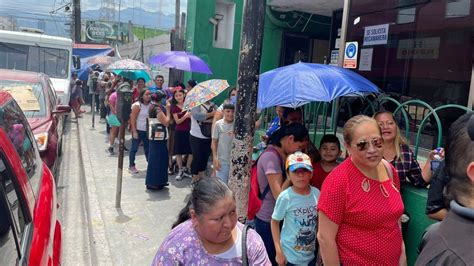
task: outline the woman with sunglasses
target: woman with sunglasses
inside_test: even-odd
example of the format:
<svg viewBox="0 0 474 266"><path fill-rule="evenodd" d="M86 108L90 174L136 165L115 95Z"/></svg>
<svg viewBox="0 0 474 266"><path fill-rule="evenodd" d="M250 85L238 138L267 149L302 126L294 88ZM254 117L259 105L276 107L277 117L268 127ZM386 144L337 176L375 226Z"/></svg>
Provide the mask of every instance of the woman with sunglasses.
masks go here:
<svg viewBox="0 0 474 266"><path fill-rule="evenodd" d="M319 216L318 240L323 261L325 265L406 265L403 239L399 220L403 213L404 207L400 193L400 183L395 169L387 162L382 159L383 153L383 141L381 131L376 121L372 118L362 115L358 115L348 120L344 126L343 133L344 145L351 155L330 173L323 184L318 204Z"/></svg>
<svg viewBox="0 0 474 266"><path fill-rule="evenodd" d="M400 133L400 130L392 113L388 111L382 111L376 113L374 117L382 131L382 137L384 141L383 145L384 147L383 157L393 165L397 171L402 185L409 181L409 182L418 187L426 186L430 181L433 175L433 171L431 169L431 161L434 160L436 155L440 156L440 158L444 158L444 150L440 149L432 150L429 154L427 161L422 170L413 153Z"/></svg>

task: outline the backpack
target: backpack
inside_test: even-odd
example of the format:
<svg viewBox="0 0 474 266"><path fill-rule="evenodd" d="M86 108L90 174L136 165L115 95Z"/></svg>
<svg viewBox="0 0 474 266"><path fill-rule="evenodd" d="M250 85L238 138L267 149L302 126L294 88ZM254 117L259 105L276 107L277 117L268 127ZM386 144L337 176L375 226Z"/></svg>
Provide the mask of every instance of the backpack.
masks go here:
<svg viewBox="0 0 474 266"><path fill-rule="evenodd" d="M262 204L262 202L266 195L271 189L268 183L263 192L264 193L260 193L260 188L258 183L257 168L257 164L259 159L261 155L255 161L252 165L251 169L250 182L250 186L248 203L247 220L253 220L260 209ZM273 147L269 146L266 151L275 153L280 160L280 164L283 164L282 160L277 150ZM283 173L284 176L284 172Z"/></svg>

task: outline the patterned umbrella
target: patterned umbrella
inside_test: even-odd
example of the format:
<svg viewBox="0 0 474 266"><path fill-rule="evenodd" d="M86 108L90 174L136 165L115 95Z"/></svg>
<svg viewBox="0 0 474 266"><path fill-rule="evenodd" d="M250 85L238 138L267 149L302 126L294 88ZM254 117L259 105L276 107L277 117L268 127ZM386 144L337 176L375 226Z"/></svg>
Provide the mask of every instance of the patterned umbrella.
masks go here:
<svg viewBox="0 0 474 266"><path fill-rule="evenodd" d="M199 106L212 99L224 91L224 90L230 86L226 80L214 79L210 79L212 80L205 81L198 84L194 87L187 93L183 108L183 110L189 110L195 107Z"/></svg>
<svg viewBox="0 0 474 266"><path fill-rule="evenodd" d="M115 58L110 56L95 56L87 61L88 64L97 64L102 66L106 66L109 65L115 61Z"/></svg>
<svg viewBox="0 0 474 266"><path fill-rule="evenodd" d="M209 67L202 59L189 52L183 51L167 51L154 56L150 58L149 62L152 64L158 64L164 67L177 69L186 71L202 73L207 74L213 74L212 70Z"/></svg>
<svg viewBox="0 0 474 266"><path fill-rule="evenodd" d="M144 78L146 82L151 81L151 71L150 67L143 63L139 61L130 59L123 59L113 63L109 65L107 69L113 72L118 75L122 76L129 79L135 80L140 77Z"/></svg>

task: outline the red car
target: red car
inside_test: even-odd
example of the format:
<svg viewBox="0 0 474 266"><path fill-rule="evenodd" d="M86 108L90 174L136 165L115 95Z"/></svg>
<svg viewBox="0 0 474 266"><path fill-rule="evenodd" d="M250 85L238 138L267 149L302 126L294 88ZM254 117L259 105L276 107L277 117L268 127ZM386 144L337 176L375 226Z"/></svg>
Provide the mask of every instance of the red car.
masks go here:
<svg viewBox="0 0 474 266"><path fill-rule="evenodd" d="M40 73L10 70L0 70L0 90L7 91L13 96L26 116L32 129L40 151L41 158L45 161L49 168L55 173L58 167L57 158L61 152L61 148L64 114L68 114L71 110L69 106L62 105L58 105L58 99L52 83L47 75Z"/></svg>
<svg viewBox="0 0 474 266"><path fill-rule="evenodd" d="M44 162L42 162L34 136L22 111L10 94L0 91L0 265L59 265L61 250L61 226L57 218L56 188L54 178L51 172Z"/></svg>

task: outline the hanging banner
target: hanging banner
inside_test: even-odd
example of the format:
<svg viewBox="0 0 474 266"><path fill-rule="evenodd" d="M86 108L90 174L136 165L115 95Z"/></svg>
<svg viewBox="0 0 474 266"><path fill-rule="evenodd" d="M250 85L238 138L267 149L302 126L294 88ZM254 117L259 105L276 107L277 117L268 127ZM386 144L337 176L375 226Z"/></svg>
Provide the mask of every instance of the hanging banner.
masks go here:
<svg viewBox="0 0 474 266"><path fill-rule="evenodd" d="M382 45L387 44L389 29L389 24L379 24L381 25L377 25L365 27L364 36L363 46L378 45Z"/></svg>
<svg viewBox="0 0 474 266"><path fill-rule="evenodd" d="M347 42L345 46L344 59L343 64L343 68L348 68L353 69L357 68L357 64L358 46L358 42Z"/></svg>

